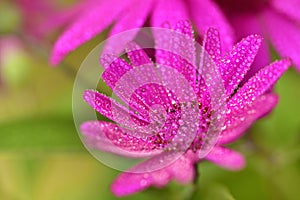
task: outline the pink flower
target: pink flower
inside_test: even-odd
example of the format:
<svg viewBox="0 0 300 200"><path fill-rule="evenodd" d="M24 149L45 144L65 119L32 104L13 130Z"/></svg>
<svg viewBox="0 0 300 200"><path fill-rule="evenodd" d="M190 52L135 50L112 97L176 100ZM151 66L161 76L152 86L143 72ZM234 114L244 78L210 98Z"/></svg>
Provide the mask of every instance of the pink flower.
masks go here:
<svg viewBox="0 0 300 200"><path fill-rule="evenodd" d="M164 21L169 21L173 26L179 20L191 20L195 25L199 33L203 36L208 27L214 27L220 30L221 37L223 38L222 43L222 49L227 50L233 45L233 32L229 24L220 9L210 0L204 0L200 1L190 0L186 1L180 0L146 0L142 1L138 0L113 0L107 1L93 0L91 1L87 1L83 9L78 12L77 16L71 24L60 37L59 37L54 46L51 57L51 63L56 66L66 55L98 34L111 25L113 25L109 33L109 36L134 28L138 28L143 26L160 27ZM124 45L136 36L132 33L131 37L124 41Z"/></svg>
<svg viewBox="0 0 300 200"><path fill-rule="evenodd" d="M5 37L1 37L0 40L0 45L2 50L0 52L0 61L1 59L0 68L0 90L9 86L16 83L21 82L23 82L19 80L22 79L21 76L11 76L11 75L6 72L10 70L5 69L11 67L16 67L16 64L12 66L12 61L15 61L16 57L20 59L20 55L23 55L26 51L26 49L23 44L19 39L19 38L13 35L6 35ZM19 70L15 70L13 71L17 71ZM23 67L22 65L21 68Z"/></svg>
<svg viewBox="0 0 300 200"><path fill-rule="evenodd" d="M252 1L230 0L189 0L185 1L181 0L148 0L144 1L134 0L119 0L107 1L93 0L87 2L78 12L76 17L71 24L59 38L55 44L52 52L51 61L52 65L57 65L66 55L101 32L113 23L109 36L131 29L146 26L159 26L166 21L173 23L179 20L190 19L202 37L209 26L219 29L222 39L222 50L229 50L234 42L250 34L259 34L268 39L263 43L251 70L249 72L249 78L253 75L262 67L270 62L270 43L282 57L291 57L297 70L300 71L300 58L299 54L300 44L299 40L300 30L300 15L298 11L300 8L300 4L299 0L256 0ZM123 43L130 41L130 38ZM132 34L132 38L136 35Z"/></svg>
<svg viewBox="0 0 300 200"><path fill-rule="evenodd" d="M300 16L299 10L300 8L300 0L254 0L250 1L246 0L215 0L219 5L219 6L226 15L235 32L238 39L242 38L249 34L257 33L268 39L263 44L252 68L249 75L251 76L263 66L270 62L271 58L270 45L271 44L279 54L279 56L292 58L294 65L300 73Z"/></svg>
<svg viewBox="0 0 300 200"><path fill-rule="evenodd" d="M52 34L56 33L61 28L69 23L85 6L85 4L77 4L69 8L66 8L58 5L54 2L50 0L15 0L15 3L19 10L22 18L22 31L29 36L40 40L45 39Z"/></svg>
<svg viewBox="0 0 300 200"><path fill-rule="evenodd" d="M139 173L134 172L149 168L159 161L155 158L146 161L119 175L112 185L112 190L115 195L120 196L128 195L145 189L150 186L161 187L165 185L172 179L184 184L192 181L195 177L194 165L204 159L231 170L240 170L244 165L244 159L241 154L225 147L225 145L238 139L256 120L270 112L278 102L277 94L267 92L287 69L290 64L290 59L279 60L263 68L248 80L244 80L246 84L239 86L250 68L262 42L262 38L257 35L251 35L243 39L224 55L222 52L219 32L215 29L209 28L204 38L203 45L206 51L216 64L218 73L221 78L226 106L226 112L223 122L218 122L214 116L218 111L213 111L212 103L213 99L213 90L208 91L207 86L215 82L215 76L209 76L212 81L203 83L202 79L205 74L198 74L193 61L196 55L195 48L188 43L174 42L172 37L157 37L157 47L170 46L171 52L156 50L155 57L157 65L154 65L142 49L131 43L132 51L127 52L131 64L120 58L114 58L110 64L106 65L102 78L120 98L124 100L124 93L134 80L131 76L131 81L120 85L123 90L117 92L117 83L129 73L143 66L144 78L137 74L131 74L138 79L144 79L151 76L157 76L153 73L148 73L153 69L161 70L160 75L161 79L175 79L172 81L184 90L184 82L177 82L173 74L154 66L165 64L183 75L196 95L197 102L189 102L193 105L197 105L200 117L196 135L180 157L172 163L160 169ZM179 129L173 125L178 123L184 103L177 100L163 88L150 85L144 86L134 92L129 101L125 101L129 107L129 110L103 94L87 89L84 94L85 101L92 106L95 110L116 123L101 121L89 121L81 124L81 131L85 136L86 140L96 148L106 151L135 158L164 152L166 147L177 135ZM165 128L149 136L142 136L140 127L148 123L150 106L152 101L156 104L161 104L167 113ZM221 124L220 137L218 141L204 158L200 156L202 147L209 129L212 123L216 125ZM175 25L175 30L189 38L193 39L193 33L189 23L182 21ZM176 55L183 50L189 60L182 59ZM126 112L130 114L132 122L128 123ZM193 124L189 124L188 131L193 131ZM204 66L209 65L209 61L204 60ZM182 140L189 140L188 136ZM166 157L157 157L163 160ZM158 127L154 126L153 131Z"/></svg>

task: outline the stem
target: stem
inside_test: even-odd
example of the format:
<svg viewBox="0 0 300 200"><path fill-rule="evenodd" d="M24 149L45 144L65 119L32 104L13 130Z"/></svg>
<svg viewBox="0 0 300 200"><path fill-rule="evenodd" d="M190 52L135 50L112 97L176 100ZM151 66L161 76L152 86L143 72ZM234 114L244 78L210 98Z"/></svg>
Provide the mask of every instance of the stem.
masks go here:
<svg viewBox="0 0 300 200"><path fill-rule="evenodd" d="M198 166L195 162L194 167L195 174L191 187L191 189L188 194L184 199L189 200L195 199L197 190L198 188L198 186L200 174L198 170Z"/></svg>
<svg viewBox="0 0 300 200"><path fill-rule="evenodd" d="M194 163L194 168L195 174L193 182L193 185L197 186L199 175L200 177L200 174L198 170L198 164L196 163Z"/></svg>

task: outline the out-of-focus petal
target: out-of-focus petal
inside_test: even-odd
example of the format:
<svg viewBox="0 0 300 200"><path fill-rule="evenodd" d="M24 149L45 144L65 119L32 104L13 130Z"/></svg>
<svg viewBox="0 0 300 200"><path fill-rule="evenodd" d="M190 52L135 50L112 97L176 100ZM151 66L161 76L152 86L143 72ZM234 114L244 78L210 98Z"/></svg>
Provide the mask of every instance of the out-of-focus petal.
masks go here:
<svg viewBox="0 0 300 200"><path fill-rule="evenodd" d="M132 3L130 7L122 12L122 16L120 18L113 27L110 32L109 35L110 36L130 30L131 31L118 35L117 39L113 40L107 40L107 42L105 45L104 53L112 53L117 54L121 53L124 49L126 44L130 41L133 40L136 35L139 31L137 28L141 27L145 22L150 11L153 5L153 1L149 0L145 0L147 1L137 1L134 3ZM135 30L131 30L132 28L133 29L136 28Z"/></svg>
<svg viewBox="0 0 300 200"><path fill-rule="evenodd" d="M298 71L300 72L300 55L299 51L300 47L300 25L295 24L294 22L289 20L285 18L281 15L269 10L270 11L265 11L264 15L265 25L270 37L271 41L275 48L282 57L288 57L292 58L293 62L293 63Z"/></svg>
<svg viewBox="0 0 300 200"><path fill-rule="evenodd" d="M137 135L129 129L122 128L115 124L109 122L99 121L88 121L81 125L80 129L84 136L85 143L91 148L112 153L128 157L133 157L135 158L153 156L160 153L161 151L157 149L155 144L150 140L146 140L142 138L134 137Z"/></svg>
<svg viewBox="0 0 300 200"><path fill-rule="evenodd" d="M195 156L193 152L188 152L184 155L183 155L170 165L164 168L154 171L146 173L130 173L130 171L136 171L136 168L148 168L149 163L145 162L135 167L128 172L123 173L119 175L112 185L112 190L115 195L120 196L125 196L145 189L149 187L149 186L162 187L167 184L170 180L174 179L181 183L185 184L192 181L194 177L195 173L194 168Z"/></svg>
<svg viewBox="0 0 300 200"><path fill-rule="evenodd" d="M274 8L278 11L288 16L292 19L296 20L296 21L300 22L300 15L299 11L300 7L300 0L288 0L284 1L280 0L272 0L271 3Z"/></svg>
<svg viewBox="0 0 300 200"><path fill-rule="evenodd" d="M222 77L224 81L224 86L226 90L226 93L228 96L232 94L244 77L250 68L251 64L252 64L260 46L262 42L262 37L258 35L250 35L242 40L234 46L232 50L222 58L220 65L220 72Z"/></svg>
<svg viewBox="0 0 300 200"><path fill-rule="evenodd" d="M210 0L188 0L189 8L192 20L193 20L197 29L201 34L203 37L209 27L213 27L219 30L222 40L222 48L223 52L225 52L231 48L233 46L234 38L232 27L231 28L230 24L220 9L215 3Z"/></svg>
<svg viewBox="0 0 300 200"><path fill-rule="evenodd" d="M92 38L103 30L110 24L111 24L116 17L133 2L130 0L114 0L108 1L94 2L94 5L89 6L77 19L73 24L71 24L55 43L52 52L50 60L51 64L56 65L69 53L74 50L79 46L86 42Z"/></svg>
<svg viewBox="0 0 300 200"><path fill-rule="evenodd" d="M38 33L37 31L38 36L42 37L46 36L62 27L66 26L72 22L73 22L73 19L76 19L78 14L79 13L83 11L88 6L86 2L81 2L71 7L61 10L51 12L46 18L44 21L37 25L35 25L37 29Z"/></svg>
<svg viewBox="0 0 300 200"><path fill-rule="evenodd" d="M267 94L260 97L255 101L252 104L245 106L239 110L234 110L229 113L226 117L225 124L226 128L221 134L221 136L218 142L218 144L226 144L234 141L243 135L248 128L257 120L261 117L270 112L276 105L278 101L278 99L277 95L273 94Z"/></svg>
<svg viewBox="0 0 300 200"><path fill-rule="evenodd" d="M45 18L49 17L52 13L56 11L53 4L49 1L43 0L38 1L22 0L16 0L17 6L19 7L20 11L23 16L22 21L23 19L23 25L26 31L36 37L39 38L41 37L40 30L39 31L41 22L44 22Z"/></svg>
<svg viewBox="0 0 300 200"><path fill-rule="evenodd" d="M214 147L212 151L205 157L205 159L210 161L221 167L231 170L239 170L243 168L245 164L245 161L243 155L239 153L229 149L222 147Z"/></svg>
<svg viewBox="0 0 300 200"><path fill-rule="evenodd" d="M180 0L155 0L154 5L155 3L155 5L152 12L151 21L151 25L155 27L162 27L165 22L170 22L171 26L175 26L176 23L181 20L187 20L189 19L187 9L185 4L184 1Z"/></svg>

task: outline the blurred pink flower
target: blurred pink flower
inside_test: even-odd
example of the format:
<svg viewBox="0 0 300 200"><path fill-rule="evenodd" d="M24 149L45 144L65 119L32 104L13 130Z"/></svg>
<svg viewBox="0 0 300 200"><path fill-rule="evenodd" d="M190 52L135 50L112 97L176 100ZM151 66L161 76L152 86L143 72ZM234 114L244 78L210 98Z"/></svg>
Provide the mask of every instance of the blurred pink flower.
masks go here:
<svg viewBox="0 0 300 200"><path fill-rule="evenodd" d="M59 5L55 2L50 0L14 0L17 7L20 11L22 19L22 32L27 34L27 36L32 37L39 40L44 39L52 34L57 33L62 27L67 25L71 21L75 18L78 13L85 7L85 3L78 3L72 6L68 7Z"/></svg>
<svg viewBox="0 0 300 200"><path fill-rule="evenodd" d="M261 68L271 61L270 43L280 55L279 56L292 58L295 67L300 73L300 12L299 14L300 6L300 0L220 0L215 0L227 17L236 34L237 39L243 38L247 35L255 33L260 34L266 39L259 52L252 68L249 74L251 76Z"/></svg>
<svg viewBox="0 0 300 200"><path fill-rule="evenodd" d="M221 46L222 50L227 50L232 47L233 43L250 34L259 34L268 39L263 43L251 70L249 72L249 78L261 68L270 62L271 58L268 42L272 44L280 56L293 58L292 59L296 68L300 72L300 15L298 11L300 8L300 0L256 0L252 1L244 0L189 0L185 1L181 0L148 0L144 1L134 0L118 0L108 1L92 0L83 5L86 6L77 13L77 17L72 20L71 24L59 38L54 46L51 57L51 64L56 65L69 53L101 32L111 24L110 36L130 29L145 26L159 26L166 21L175 22L179 20L188 19L192 21L202 37L209 26L218 29L223 39Z"/></svg>
<svg viewBox="0 0 300 200"><path fill-rule="evenodd" d="M51 64L56 65L69 53L101 32L106 28L112 25L109 36L131 29L145 26L156 27L160 27L165 21L169 21L173 26L179 20L191 20L194 24L198 32L203 36L208 27L214 27L220 30L221 37L223 38L222 43L222 49L227 50L233 45L233 32L229 24L220 9L210 0L200 0L202 1L189 0L185 1L181 0L114 0L107 1L101 0L92 0L86 2L85 7L77 13L77 16L57 40L54 46L51 57ZM129 37L125 44L135 37L133 33L130 39Z"/></svg>
<svg viewBox="0 0 300 200"><path fill-rule="evenodd" d="M2 87L6 87L8 81L6 76L4 75L4 71L6 67L8 67L10 62L16 58L12 57L24 53L22 52L26 52L25 47L24 47L22 42L16 36L12 35L7 35L4 37L0 37L0 89L2 89Z"/></svg>
<svg viewBox="0 0 300 200"><path fill-rule="evenodd" d="M253 76L240 88L237 88L250 68L262 42L262 38L257 35L251 35L243 39L225 54L222 53L219 32L215 29L209 28L204 39L203 46L215 63L223 83L227 110L218 142L204 159L231 170L240 170L244 165L244 159L241 154L223 146L239 138L256 120L270 112L277 103L278 99L277 95L267 92L287 69L290 64L290 59L279 60L263 68ZM89 141L92 141L96 148L106 151L131 157L141 157L159 151L164 151L164 147L174 138L173 132L179 130L171 125L178 123L182 104L172 97L164 88L159 88L152 84L139 89L128 102L129 110L103 94L90 90L85 91L84 100L100 113L121 126L111 122L99 121L89 121L81 124L81 131ZM161 169L143 173L133 173L141 169L146 168L159 160L148 160L119 175L112 185L112 192L118 196L125 196L145 189L150 186L161 187L173 179L181 183L190 183L195 177L195 164L203 160L200 156L200 150L209 126L213 123L213 109L210 104L211 94L202 83L200 75L190 68L192 60L183 60L175 54L165 52L157 50L155 54L157 65L167 64L185 77L197 95L200 117L200 126L196 135L190 145L181 157L171 164ZM113 62L106 66L102 78L116 93L116 83L127 73L146 64L150 68L155 66L147 56L144 51L135 46L136 50L127 52L131 64L120 58L115 58ZM150 111L151 103L162 105L170 117L165 119L170 120L165 123L166 129L162 129L151 136L141 137L135 124L145 124L148 119L146 113ZM195 49L183 43L174 44L171 37L158 38L158 46L170 45L173 50L182 49L191 57L195 56ZM192 39L193 37L191 26L187 23L179 22L176 26L176 31ZM123 113L129 113L134 122L127 124ZM162 71L160 76L164 78L173 78L168 72ZM143 76L155 76L155 74L145 71ZM122 99L124 90L117 94ZM125 150L119 152L115 147ZM142 78L137 74L136 79ZM188 128L194 126L190 124Z"/></svg>

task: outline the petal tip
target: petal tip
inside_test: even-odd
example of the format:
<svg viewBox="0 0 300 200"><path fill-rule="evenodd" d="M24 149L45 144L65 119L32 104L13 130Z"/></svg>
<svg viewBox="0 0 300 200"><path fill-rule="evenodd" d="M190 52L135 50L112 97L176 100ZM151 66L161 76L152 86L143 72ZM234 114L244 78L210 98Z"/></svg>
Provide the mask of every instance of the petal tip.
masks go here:
<svg viewBox="0 0 300 200"><path fill-rule="evenodd" d="M49 65L56 66L59 64L60 64L60 63L62 59L60 55L59 57L59 54L54 50L53 50L50 56L49 63L51 64Z"/></svg>
<svg viewBox="0 0 300 200"><path fill-rule="evenodd" d="M244 157L241 153L222 147L215 147L206 157L206 159L214 163L223 168L234 171L238 171L244 168L246 162Z"/></svg>
<svg viewBox="0 0 300 200"><path fill-rule="evenodd" d="M281 59L281 61L282 61L284 66L286 67L284 68L289 68L293 63L292 59L288 57L286 58Z"/></svg>
<svg viewBox="0 0 300 200"><path fill-rule="evenodd" d="M150 186L150 184L147 180L143 181L142 177L140 175L136 174L126 173L126 172L121 174L114 180L115 181L111 184L110 189L114 195L118 197L122 197L130 195L145 189Z"/></svg>
<svg viewBox="0 0 300 200"><path fill-rule="evenodd" d="M250 40L253 44L252 46L257 47L255 48L259 49L262 43L263 39L263 37L261 35L257 34L252 34L254 35L249 35L246 39L246 40Z"/></svg>
<svg viewBox="0 0 300 200"><path fill-rule="evenodd" d="M91 90L85 90L83 95L83 99L90 105L93 107L94 107L96 95L97 91Z"/></svg>
<svg viewBox="0 0 300 200"><path fill-rule="evenodd" d="M219 33L218 29L214 27L209 27L206 32L207 33L212 32L213 33L218 32Z"/></svg>

